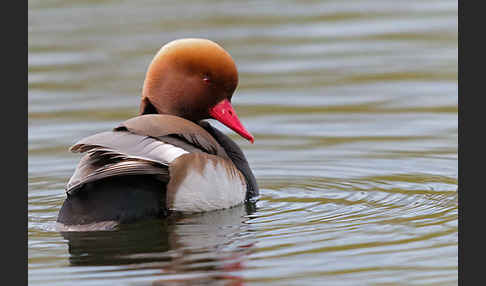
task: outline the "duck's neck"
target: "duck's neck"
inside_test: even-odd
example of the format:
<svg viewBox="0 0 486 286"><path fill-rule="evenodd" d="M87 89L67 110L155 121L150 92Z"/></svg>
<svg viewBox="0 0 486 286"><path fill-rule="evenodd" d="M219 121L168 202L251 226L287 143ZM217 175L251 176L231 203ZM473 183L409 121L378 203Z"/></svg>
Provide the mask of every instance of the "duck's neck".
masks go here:
<svg viewBox="0 0 486 286"><path fill-rule="evenodd" d="M152 114L160 114L147 97L144 97L141 102L140 106L139 115Z"/></svg>

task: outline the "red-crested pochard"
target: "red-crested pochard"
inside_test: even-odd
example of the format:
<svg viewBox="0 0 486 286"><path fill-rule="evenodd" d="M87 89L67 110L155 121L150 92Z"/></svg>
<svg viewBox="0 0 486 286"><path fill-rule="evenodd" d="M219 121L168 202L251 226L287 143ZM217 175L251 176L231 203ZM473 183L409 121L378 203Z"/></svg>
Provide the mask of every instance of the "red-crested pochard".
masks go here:
<svg viewBox="0 0 486 286"><path fill-rule="evenodd" d="M253 143L253 137L240 122L231 104L231 100L238 83L238 72L232 57L219 45L207 39L181 39L170 42L162 47L151 62L145 78L139 116L129 119L110 131L99 133L80 140L69 149L84 154L66 187L67 197L59 213L57 221L60 228L77 230L76 226L91 226L95 229L146 218L164 217L173 212L200 212L228 208L252 199L259 193L257 182L241 149L228 137L204 120L212 117Z"/></svg>

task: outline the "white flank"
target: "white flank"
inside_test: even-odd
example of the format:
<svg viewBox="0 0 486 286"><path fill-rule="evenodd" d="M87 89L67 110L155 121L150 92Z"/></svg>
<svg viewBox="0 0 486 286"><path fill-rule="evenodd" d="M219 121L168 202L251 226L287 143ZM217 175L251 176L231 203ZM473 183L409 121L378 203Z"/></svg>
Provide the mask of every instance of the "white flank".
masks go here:
<svg viewBox="0 0 486 286"><path fill-rule="evenodd" d="M243 202L246 194L246 185L242 179L242 177L235 173L231 174L220 162L211 162L209 160L202 173L189 167L188 172L181 184L178 186L171 209L176 211L187 212L200 212L228 208L234 206Z"/></svg>

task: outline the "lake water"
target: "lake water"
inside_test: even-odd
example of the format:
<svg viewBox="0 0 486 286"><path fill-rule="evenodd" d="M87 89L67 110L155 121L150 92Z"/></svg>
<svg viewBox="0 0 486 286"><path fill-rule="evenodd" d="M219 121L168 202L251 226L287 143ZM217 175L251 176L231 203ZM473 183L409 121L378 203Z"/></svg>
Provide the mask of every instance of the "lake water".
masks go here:
<svg viewBox="0 0 486 286"><path fill-rule="evenodd" d="M28 137L28 277L30 285L456 285L458 272L458 201L457 192L458 160L457 1L439 0L377 1L162 1L83 1L29 0L28 17ZM61 234L55 230L55 219L65 197L64 187L81 156L68 152L68 147L82 137L110 129L137 113L145 71L155 53L165 42L182 37L204 37L218 42L233 56L239 69L240 83L233 100L237 112L245 125L256 138L253 145L219 124L244 150L261 187L261 196L256 205L171 219L150 221L125 226L116 231Z"/></svg>

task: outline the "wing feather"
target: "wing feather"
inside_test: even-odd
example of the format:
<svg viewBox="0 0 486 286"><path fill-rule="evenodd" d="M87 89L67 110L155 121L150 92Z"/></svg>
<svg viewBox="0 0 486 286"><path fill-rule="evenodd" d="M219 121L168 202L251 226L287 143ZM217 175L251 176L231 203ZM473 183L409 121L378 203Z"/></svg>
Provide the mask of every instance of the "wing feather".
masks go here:
<svg viewBox="0 0 486 286"><path fill-rule="evenodd" d="M207 131L197 124L188 120L176 116L164 114L148 114L132 118L124 122L113 130L118 131L128 131L137 134L148 136L162 140L165 138L170 137L177 139L181 142L187 143L193 147L202 150L203 152L228 158L228 157L224 149Z"/></svg>
<svg viewBox="0 0 486 286"><path fill-rule="evenodd" d="M92 154L88 153L81 160L73 175L70 179L67 185L66 190L68 194L73 194L85 184L109 177L125 175L155 175L157 179L166 184L169 180L169 174L168 167L165 165L152 162L130 158L121 160L117 159L110 161L110 158L104 158L102 164L99 163L100 158ZM93 161L99 161L94 163Z"/></svg>
<svg viewBox="0 0 486 286"><path fill-rule="evenodd" d="M135 134L125 131L109 131L96 134L82 139L73 145L70 149L73 152L86 153L80 161L73 175L66 186L67 192L71 194L87 183L113 176L130 175L156 175L161 182L168 183L169 177L168 164L176 158L188 152L173 145L148 136Z"/></svg>

